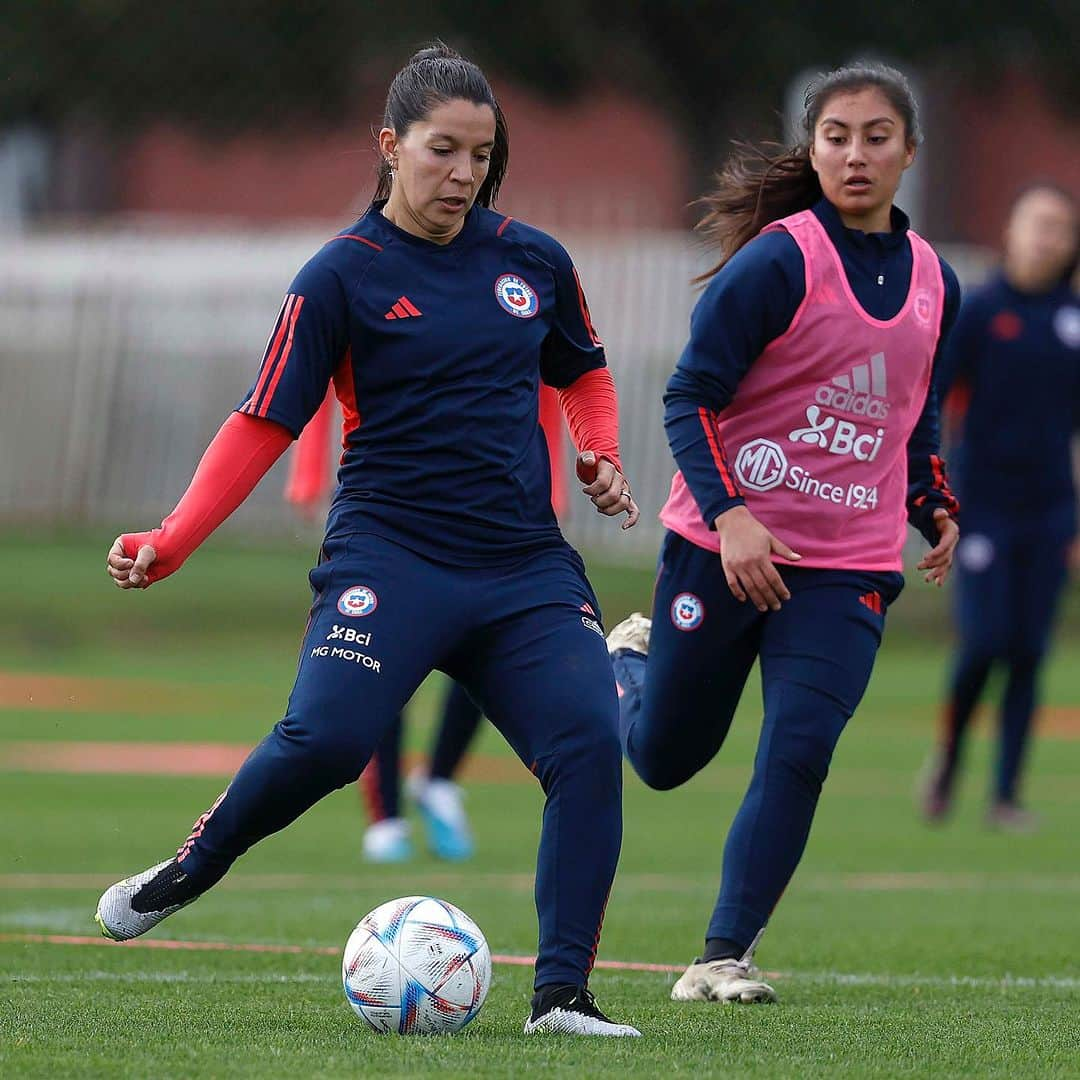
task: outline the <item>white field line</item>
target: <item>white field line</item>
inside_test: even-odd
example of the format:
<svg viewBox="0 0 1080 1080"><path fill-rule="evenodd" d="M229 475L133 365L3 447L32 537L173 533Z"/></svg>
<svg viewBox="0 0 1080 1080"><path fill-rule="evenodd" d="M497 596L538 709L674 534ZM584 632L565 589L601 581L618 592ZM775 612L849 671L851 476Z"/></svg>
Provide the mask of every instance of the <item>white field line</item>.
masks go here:
<svg viewBox="0 0 1080 1080"><path fill-rule="evenodd" d="M1008 974L1000 976L929 975L880 973L797 972L765 972L766 977L781 982L804 983L850 987L1025 990L1032 989L1080 990L1080 976L1061 975L1019 976ZM220 973L185 971L159 972L121 972L94 969L86 971L61 973L48 975L36 973L0 975L0 985L29 983L42 985L90 982L181 984L329 984L337 982L334 975L308 972Z"/></svg>
<svg viewBox="0 0 1080 1080"><path fill-rule="evenodd" d="M947 891L973 892L1080 893L1080 874L997 873L914 871L908 872L811 873L796 878L792 891L837 892L924 892ZM350 891L377 886L388 890L398 887L429 892L457 888L497 888L511 891L530 892L534 886L532 873L448 872L421 870L372 873L368 875L282 874L233 874L225 878L218 888L230 891ZM0 891L104 889L116 881L123 873L28 873L0 874ZM712 874L691 875L624 872L617 874L614 891L662 892L694 892L715 890L719 879Z"/></svg>

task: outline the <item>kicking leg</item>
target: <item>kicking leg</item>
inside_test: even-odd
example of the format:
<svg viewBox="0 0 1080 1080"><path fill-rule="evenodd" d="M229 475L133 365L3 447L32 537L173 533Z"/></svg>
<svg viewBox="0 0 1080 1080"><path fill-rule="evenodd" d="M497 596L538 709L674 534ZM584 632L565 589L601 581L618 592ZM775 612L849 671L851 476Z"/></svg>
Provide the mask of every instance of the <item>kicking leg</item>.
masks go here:
<svg viewBox="0 0 1080 1080"><path fill-rule="evenodd" d="M625 754L642 780L653 789L668 790L685 782L711 760L724 741L756 655L764 617L751 605L737 602L729 591L719 557L670 532L665 539L655 593L651 632L646 637L636 615L614 629L608 639L619 693L620 734Z"/></svg>
<svg viewBox="0 0 1080 1080"><path fill-rule="evenodd" d="M392 544L365 536L366 546L355 554L324 562L311 573L312 585L318 595L304 640L298 674L285 716L253 751L220 798L199 819L173 859L112 887L102 897L96 915L105 935L120 940L139 935L210 888L251 845L283 828L330 791L356 780L388 726L443 652L450 611L435 611L429 620L415 620L412 599L417 592L431 599L447 592L433 567Z"/></svg>

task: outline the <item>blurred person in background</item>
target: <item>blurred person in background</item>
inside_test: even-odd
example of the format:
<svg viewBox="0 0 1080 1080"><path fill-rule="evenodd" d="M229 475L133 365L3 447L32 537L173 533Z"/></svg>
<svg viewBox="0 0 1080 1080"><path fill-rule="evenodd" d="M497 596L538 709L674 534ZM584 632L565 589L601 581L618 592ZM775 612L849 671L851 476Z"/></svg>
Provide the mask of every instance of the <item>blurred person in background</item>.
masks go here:
<svg viewBox="0 0 1080 1080"><path fill-rule="evenodd" d="M631 1038L641 1033L602 1014L588 986L622 840L621 768L616 692L595 597L580 557L561 535L552 507L548 454L537 419L539 383L558 388L588 496L601 514L635 524L640 514L619 467L616 390L571 257L553 237L493 210L509 154L508 126L481 69L439 43L416 54L392 80L379 137L379 178L374 203L356 223L326 243L298 273L282 305L255 382L205 453L187 492L159 530L118 536L107 558L108 574L123 589L142 589L175 572L202 541L241 503L317 412L332 382L346 418L346 450L319 560L309 576L314 598L288 709L172 857L110 887L100 898L95 919L113 940L134 939L206 893L253 844L284 828L330 792L355 781L398 713L434 668L464 683L539 782L546 795L534 886L539 932L532 1004L524 1032Z"/></svg>
<svg viewBox="0 0 1080 1080"><path fill-rule="evenodd" d="M482 722L483 713L460 683L450 681L444 691L440 715L427 762L410 773L404 787L423 819L427 848L438 858L453 861L468 860L474 851L473 836L464 807L463 791L454 778ZM358 791L370 819L361 844L365 860L375 863L401 863L413 857L410 825L401 808L402 776L401 761L405 716L399 714L358 780ZM284 497L306 518L312 519L320 513L330 489L330 454L334 421L334 397L331 392L294 445ZM560 517L568 506L568 486L563 456L563 420L556 390L542 384L539 396L539 422L544 434L551 466L552 509Z"/></svg>
<svg viewBox="0 0 1080 1080"><path fill-rule="evenodd" d="M958 548L955 605L957 644L937 747L923 781L922 810L927 822L940 822L952 808L970 722L994 666L1004 667L996 764L987 824L1012 831L1028 831L1036 821L1020 800L1020 779L1038 698L1038 680L1068 569L1080 565L1071 442L1080 416L1080 307L1070 281L1077 268L1079 222L1076 197L1052 183L1035 183L1014 201L1004 235L1004 259L999 273L965 299L939 375L939 387L957 427L951 458L965 517L965 535Z"/></svg>
<svg viewBox="0 0 1080 1080"><path fill-rule="evenodd" d="M801 858L836 744L864 694L884 630L886 611L901 589L906 520L933 546L917 566L940 587L949 571L959 529L939 450L939 412L931 375L960 303L957 278L892 201L920 140L916 101L903 74L885 66L857 64L821 77L806 94L802 144L793 149L741 147L729 160L706 204L703 233L722 253L692 316L690 338L667 387L665 426L678 468L661 519L668 529L661 549L652 620L634 613L608 636L620 695L621 730L626 756L646 785L663 791L681 785L711 761L724 742L755 658L760 661L764 717L753 774L724 846L721 889L705 933L704 952L675 983L670 995L677 1001L771 1002L776 993L750 966L755 948Z"/></svg>

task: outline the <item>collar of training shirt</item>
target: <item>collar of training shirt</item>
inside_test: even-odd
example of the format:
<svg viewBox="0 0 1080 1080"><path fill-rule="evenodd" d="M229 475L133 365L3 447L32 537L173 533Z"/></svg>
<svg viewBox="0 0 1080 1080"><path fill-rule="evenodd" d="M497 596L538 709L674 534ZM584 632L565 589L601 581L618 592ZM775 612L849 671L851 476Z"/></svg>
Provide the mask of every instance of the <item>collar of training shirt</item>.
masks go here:
<svg viewBox="0 0 1080 1080"><path fill-rule="evenodd" d="M907 233L911 224L908 216L899 208L894 205L891 209L892 231L884 233L866 233L860 230L848 228L844 225L836 208L827 199L822 198L811 209L821 222L834 245L839 247L846 244L861 250L895 251L907 242Z"/></svg>
<svg viewBox="0 0 1080 1080"><path fill-rule="evenodd" d="M438 255L459 251L471 245L477 237L480 212L475 203L469 210L465 217L461 231L446 243L439 243L410 233L396 225L383 215L382 210L387 200L373 201L363 218L371 222L384 239L400 241L415 248L421 249L431 255Z"/></svg>

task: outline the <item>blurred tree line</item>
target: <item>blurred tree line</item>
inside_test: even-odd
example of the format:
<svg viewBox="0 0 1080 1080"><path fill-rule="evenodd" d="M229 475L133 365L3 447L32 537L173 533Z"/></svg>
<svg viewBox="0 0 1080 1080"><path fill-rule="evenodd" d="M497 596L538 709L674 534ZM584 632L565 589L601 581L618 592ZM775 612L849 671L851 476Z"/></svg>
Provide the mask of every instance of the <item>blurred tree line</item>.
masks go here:
<svg viewBox="0 0 1080 1080"><path fill-rule="evenodd" d="M551 98L573 98L599 83L626 90L660 105L694 146L714 147L730 135L754 132L771 123L789 80L809 63L838 63L866 52L990 87L1009 66L1033 68L1067 109L1080 103L1080 2L1073 0L895 0L890 4L777 0L770 4L692 0L542 0L526 5L493 0L238 0L224 5L217 0L5 0L0 32L0 125L29 120L52 127L83 116L116 133L132 129L151 118L172 120L208 133L301 123L336 123L346 116L359 88L383 83L414 48L439 35L486 67L495 79L510 78Z"/></svg>

